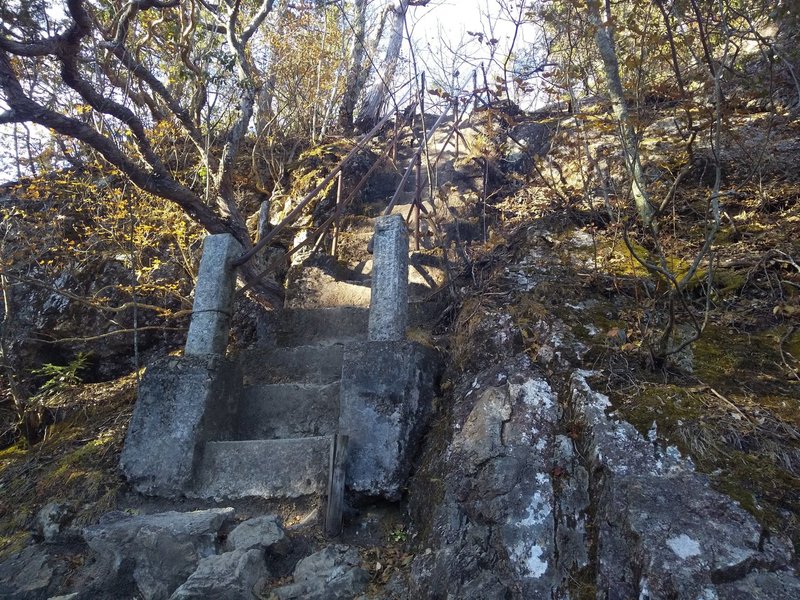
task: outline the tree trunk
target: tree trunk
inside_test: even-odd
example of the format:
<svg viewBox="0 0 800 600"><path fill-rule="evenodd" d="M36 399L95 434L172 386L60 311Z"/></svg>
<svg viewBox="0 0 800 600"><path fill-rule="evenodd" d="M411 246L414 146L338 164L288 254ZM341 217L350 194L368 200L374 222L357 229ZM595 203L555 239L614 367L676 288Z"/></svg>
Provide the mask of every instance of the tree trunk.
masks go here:
<svg viewBox="0 0 800 600"><path fill-rule="evenodd" d="M639 217L646 227L651 227L654 215L654 210L650 202L642 169L637 140L629 114L619 71L619 65L610 30L602 21L598 0L588 0L589 20L596 27L595 40L603 62L607 88L614 114L618 122L626 169L631 180L631 191Z"/></svg>
<svg viewBox="0 0 800 600"><path fill-rule="evenodd" d="M377 122L381 108L389 92L389 87L393 81L401 50L405 27L405 22L410 0L395 0L394 5L391 9L393 16L389 38L386 48L385 57L381 66L374 75L374 81L367 94L363 105L358 115L357 122L361 129L368 130Z"/></svg>
<svg viewBox="0 0 800 600"><path fill-rule="evenodd" d="M342 98L338 118L340 128L346 133L351 133L353 129L354 112L359 95L364 85L366 73L364 67L364 60L366 52L365 43L366 13L366 0L355 0L354 39L344 92Z"/></svg>

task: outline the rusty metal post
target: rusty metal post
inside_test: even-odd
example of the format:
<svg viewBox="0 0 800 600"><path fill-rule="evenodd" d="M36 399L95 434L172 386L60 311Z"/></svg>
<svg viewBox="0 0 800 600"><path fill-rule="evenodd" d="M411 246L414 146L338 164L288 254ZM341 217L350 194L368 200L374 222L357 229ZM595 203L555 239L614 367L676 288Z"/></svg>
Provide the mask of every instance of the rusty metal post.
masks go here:
<svg viewBox="0 0 800 600"><path fill-rule="evenodd" d="M483 239L484 245L487 241L486 208L488 194L487 190L488 188L489 162L488 158L484 158L483 188L482 193L483 197L482 218Z"/></svg>
<svg viewBox="0 0 800 600"><path fill-rule="evenodd" d="M334 212L333 232L332 239L331 255L336 258L339 245L340 221L341 211L342 207L341 203L342 187L342 172L340 171L338 175L336 200Z"/></svg>
<svg viewBox="0 0 800 600"><path fill-rule="evenodd" d="M416 165L417 177L414 204L415 226L415 250L419 251L420 247L419 241L420 233L420 210L422 191L422 160L421 153L417 155Z"/></svg>
<svg viewBox="0 0 800 600"><path fill-rule="evenodd" d="M488 81L485 67L484 63L481 63L481 68L483 76L484 86L486 92L486 96L487 100L486 102L487 108L491 103L491 99Z"/></svg>
<svg viewBox="0 0 800 600"><path fill-rule="evenodd" d="M325 523L325 534L329 537L336 537L341 533L344 507L344 497L346 478L346 467L349 436L338 434L333 437L330 451L329 466L328 493Z"/></svg>
<svg viewBox="0 0 800 600"><path fill-rule="evenodd" d="M393 137L391 154L392 158L392 163L396 163L397 157L397 150L399 130L399 114L395 117L394 128L394 137Z"/></svg>
<svg viewBox="0 0 800 600"><path fill-rule="evenodd" d="M460 114L459 99L457 95L454 100L454 118L455 146L455 159L458 160L459 156L459 136Z"/></svg>
<svg viewBox="0 0 800 600"><path fill-rule="evenodd" d="M477 70L473 70L472 74L473 82L473 109L477 109L478 105L477 84Z"/></svg>

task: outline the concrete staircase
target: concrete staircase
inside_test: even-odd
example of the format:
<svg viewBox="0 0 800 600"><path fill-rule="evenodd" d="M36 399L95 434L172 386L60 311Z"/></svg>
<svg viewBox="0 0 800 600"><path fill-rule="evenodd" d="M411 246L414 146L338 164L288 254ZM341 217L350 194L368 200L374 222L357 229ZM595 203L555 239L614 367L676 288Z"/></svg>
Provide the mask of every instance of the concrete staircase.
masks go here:
<svg viewBox="0 0 800 600"><path fill-rule="evenodd" d="M255 496L267 498L293 498L322 492L327 484L332 442L337 430L339 411L339 384L345 343L366 339L368 310L363 307L339 307L286 310L277 318L271 318L267 328L270 334L264 344L242 352L238 358L243 370L244 386L238 404L232 439L213 440L206 443L196 482L195 494L200 497L233 499Z"/></svg>
<svg viewBox="0 0 800 600"><path fill-rule="evenodd" d="M261 343L240 353L236 358L242 368L243 386L236 411L232 435L206 442L195 480L192 496L217 500L253 497L268 498L295 498L323 493L328 482L333 441L338 429L339 409L339 391L344 353L348 344L366 340L370 309L356 306L339 306L318 308L287 309L280 313L269 313ZM409 327L428 328L440 315L443 305L435 301L409 303Z"/></svg>
<svg viewBox="0 0 800 600"><path fill-rule="evenodd" d="M338 428L343 357L347 344L365 340L367 336L373 262L367 246L375 230L375 217L387 203L383 198L373 206L364 207L366 214L344 216L340 227L338 259L318 252L290 268L287 284L286 310L268 315L262 328L259 345L242 352L237 358L243 373L243 390L237 403L231 435L205 442L194 485L194 495L205 498L232 499L256 496L266 498L293 498L324 492L333 462L332 447ZM411 252L409 262L409 328L425 326L439 317L442 306L426 300L444 284L447 272L440 258L433 253ZM393 213L405 217L413 200L416 183L410 178ZM438 151L436 144L432 144L431 152ZM423 186L427 196L427 179Z"/></svg>
<svg viewBox="0 0 800 600"><path fill-rule="evenodd" d="M122 459L124 473L139 491L149 494L180 495L220 501L246 498L287 499L324 494L326 486L343 494L345 465L360 469L363 493L397 497L401 479L407 475L414 444L429 414L439 361L434 351L406 339L407 330L428 326L440 317L442 306L429 300L445 281L448 269L433 252L412 253L408 261L405 225L396 215L408 213L408 203L396 206L394 215L377 221L375 206L365 206L365 214L348 216L340 228L338 259L319 252L298 262L288 273L286 309L265 314L257 328L259 341L255 346L232 356L226 352L236 273L228 265L243 252L231 235L209 236L205 241L192 318L184 356L147 370ZM384 428L381 439L361 439L363 418L374 419L373 428ZM374 231L375 257L366 250ZM346 445L356 439L351 462ZM383 360L381 373L370 370ZM388 434L396 436L395 442L383 441ZM373 274L373 257L379 266ZM385 198L375 202L385 207Z"/></svg>

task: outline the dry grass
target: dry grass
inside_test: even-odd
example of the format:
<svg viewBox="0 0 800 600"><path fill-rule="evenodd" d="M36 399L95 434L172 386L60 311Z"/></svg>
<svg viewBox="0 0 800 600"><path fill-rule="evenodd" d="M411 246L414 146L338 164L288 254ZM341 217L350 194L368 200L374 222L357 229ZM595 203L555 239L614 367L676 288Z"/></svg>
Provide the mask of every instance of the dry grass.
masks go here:
<svg viewBox="0 0 800 600"><path fill-rule="evenodd" d="M41 507L52 502L64 502L75 509L75 524L91 523L97 516L114 508L118 492L124 484L118 470L119 456L135 398L136 376L132 374L111 382L74 386L61 392L52 399L62 406L80 409L70 411L72 417L49 428L43 441L29 448L23 441L0 451L0 557L4 557L25 545L29 540L34 518Z"/></svg>

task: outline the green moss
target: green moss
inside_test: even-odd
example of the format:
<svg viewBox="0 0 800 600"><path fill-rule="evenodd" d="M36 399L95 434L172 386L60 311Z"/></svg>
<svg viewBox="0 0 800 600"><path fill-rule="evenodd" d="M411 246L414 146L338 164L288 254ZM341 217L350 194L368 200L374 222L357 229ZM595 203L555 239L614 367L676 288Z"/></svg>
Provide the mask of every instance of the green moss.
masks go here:
<svg viewBox="0 0 800 600"><path fill-rule="evenodd" d="M87 497L95 497L102 491L104 479L108 474L105 470L104 457L112 440L107 437L93 440L78 448L66 454L58 461L57 465L53 471L40 479L37 486L40 491L65 489L78 486Z"/></svg>
<svg viewBox="0 0 800 600"><path fill-rule="evenodd" d="M292 190L298 194L306 193L318 185L353 147L353 140L343 139L335 142L314 147L302 153L298 159L292 171ZM332 188L336 181L332 181L321 194L325 196Z"/></svg>
<svg viewBox="0 0 800 600"><path fill-rule="evenodd" d="M788 532L796 547L800 548L800 479L777 466L771 457L737 451L732 451L723 461L715 461L711 481L715 488L733 498L744 508L753 515L770 531Z"/></svg>
<svg viewBox="0 0 800 600"><path fill-rule="evenodd" d="M21 443L16 444L0 450L0 473L6 464L6 461L10 461L22 459L27 455L28 450L26 446Z"/></svg>
<svg viewBox="0 0 800 600"><path fill-rule="evenodd" d="M737 392L741 390L739 382L746 378L751 390L757 394L784 393L788 384L780 350L781 330L769 329L760 332L746 333L715 325L709 325L701 337L693 346L696 374L703 381L721 389ZM794 336L788 341L791 348L797 342ZM788 345L784 341L784 352Z"/></svg>
<svg viewBox="0 0 800 600"><path fill-rule="evenodd" d="M597 237L597 253L600 269L612 275L622 277L654 277L662 284L668 283L664 277L655 273L651 273L638 261L636 257L654 265L662 266L661 259L633 240L629 241L634 253L619 239L611 241L606 238ZM713 273L713 284L722 296L728 296L739 291L746 283L746 274L729 268L716 268ZM689 273L695 257L683 257L668 255L663 259L667 269L679 283ZM696 290L707 282L708 274L707 267L700 265L685 286L688 292ZM595 248L570 248L569 252L585 260L594 259Z"/></svg>
<svg viewBox="0 0 800 600"><path fill-rule="evenodd" d="M605 259L605 266L611 274L620 276L639 277L648 277L648 270L635 258L637 256L647 261L650 260L649 252L642 246L637 243L633 240L630 241L633 254L626 245L620 238L609 245L603 244L599 247L599 255Z"/></svg>
<svg viewBox="0 0 800 600"><path fill-rule="evenodd" d="M784 353L789 353L796 361L800 361L800 329L794 329L790 335L786 336L786 332L781 328L774 331L779 336L778 340L783 340L783 349Z"/></svg>
<svg viewBox="0 0 800 600"><path fill-rule="evenodd" d="M685 434L687 424L691 422L702 422L706 415L706 407L698 396L678 385L645 385L640 388L634 398L616 397L615 405L621 413L642 435L646 435L652 426L653 422L657 422L659 435L685 452L691 452L691 444Z"/></svg>
<svg viewBox="0 0 800 600"><path fill-rule="evenodd" d="M728 296L737 292L742 289L747 280L746 274L732 269L717 268L713 274L713 281L716 288L722 296Z"/></svg>

